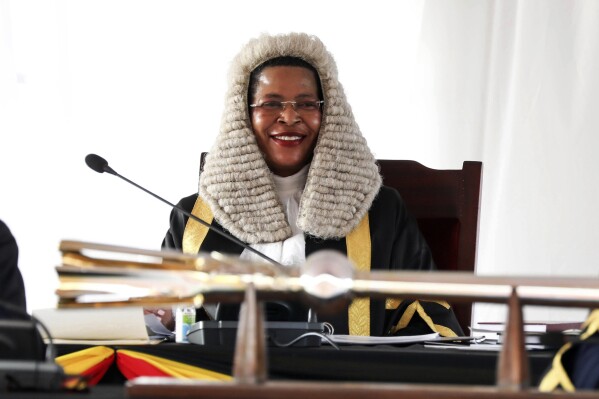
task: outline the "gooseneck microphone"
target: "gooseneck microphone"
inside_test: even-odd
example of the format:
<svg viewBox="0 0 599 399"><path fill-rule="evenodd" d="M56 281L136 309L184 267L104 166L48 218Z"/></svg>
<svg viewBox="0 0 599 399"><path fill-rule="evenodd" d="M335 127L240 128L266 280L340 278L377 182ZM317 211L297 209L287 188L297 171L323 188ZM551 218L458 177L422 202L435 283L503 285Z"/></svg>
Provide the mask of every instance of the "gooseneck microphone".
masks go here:
<svg viewBox="0 0 599 399"><path fill-rule="evenodd" d="M95 154L88 154L85 158L86 164L93 170L99 173L103 173L105 172L116 176L131 184L182 213L229 240L252 252L280 268L284 268L284 266L266 255L255 249L233 236L215 227L180 207L166 200L125 177L119 174L109 166L107 161L103 158Z"/></svg>

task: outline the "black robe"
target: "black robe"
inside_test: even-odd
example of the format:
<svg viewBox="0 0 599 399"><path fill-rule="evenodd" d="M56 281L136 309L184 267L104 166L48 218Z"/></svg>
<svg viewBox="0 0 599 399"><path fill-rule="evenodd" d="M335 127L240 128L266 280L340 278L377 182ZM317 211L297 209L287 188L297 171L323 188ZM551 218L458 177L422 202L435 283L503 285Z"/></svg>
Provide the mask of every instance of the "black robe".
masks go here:
<svg viewBox="0 0 599 399"><path fill-rule="evenodd" d="M371 244L371 270L434 270L435 266L428 246L420 232L416 221L409 213L398 192L394 189L383 186L372 203L369 213ZM385 310L385 300L372 299L370 303L370 336L388 335L393 329L406 309L414 301L404 300L397 309ZM162 248L182 250L182 240L188 217L176 210L172 210L170 218L170 227L162 243ZM422 306L435 323L447 327L459 335L463 333L452 311L436 302L428 301L419 301ZM241 254L243 247L209 230L200 248L202 252L216 251L229 254ZM346 239L326 239L305 235L305 243L306 257L319 250L331 249L347 254ZM327 321L334 325L335 333L345 334L349 332L347 310L319 317L319 321ZM424 334L433 332L420 317L416 316L412 318L408 326L394 333L403 335ZM197 199L198 193L182 199L177 205L190 213ZM300 313L300 320L305 321L301 309L301 305L294 305L291 310L295 314ZM213 221L212 226L222 229L218 222Z"/></svg>
<svg viewBox="0 0 599 399"><path fill-rule="evenodd" d="M6 224L0 220L0 318L22 318L26 317L26 301L24 283L18 267L18 249L16 241Z"/></svg>

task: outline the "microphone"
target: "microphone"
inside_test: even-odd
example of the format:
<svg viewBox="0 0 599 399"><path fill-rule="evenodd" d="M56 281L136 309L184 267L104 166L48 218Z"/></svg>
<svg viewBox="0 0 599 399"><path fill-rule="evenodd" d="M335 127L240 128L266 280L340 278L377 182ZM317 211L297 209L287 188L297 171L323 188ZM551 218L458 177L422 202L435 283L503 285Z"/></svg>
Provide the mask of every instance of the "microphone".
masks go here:
<svg viewBox="0 0 599 399"><path fill-rule="evenodd" d="M131 184L182 213L203 225L216 233L252 252L278 267L284 270L284 266L261 252L255 249L233 236L213 226L205 221L182 208L166 200L125 177L119 174L109 166L107 161L98 155L94 154L89 154L85 157L85 161L88 167L99 173L103 173L105 172L114 175Z"/></svg>

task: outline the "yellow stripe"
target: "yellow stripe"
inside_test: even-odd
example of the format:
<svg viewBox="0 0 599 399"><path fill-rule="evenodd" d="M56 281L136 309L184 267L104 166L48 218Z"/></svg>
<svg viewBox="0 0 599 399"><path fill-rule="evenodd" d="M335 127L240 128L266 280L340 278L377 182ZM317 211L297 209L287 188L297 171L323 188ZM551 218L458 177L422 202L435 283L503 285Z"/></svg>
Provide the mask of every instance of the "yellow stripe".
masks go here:
<svg viewBox="0 0 599 399"><path fill-rule="evenodd" d="M187 254L197 254L207 234L209 229L205 226L189 217L184 232L182 242L183 252ZM201 219L211 224L213 220L213 214L209 206L198 196L191 213Z"/></svg>
<svg viewBox="0 0 599 399"><path fill-rule="evenodd" d="M589 337L593 335L598 331L599 327L599 309L595 309L589 316L582 325L583 332L580 337L581 340L587 339Z"/></svg>
<svg viewBox="0 0 599 399"><path fill-rule="evenodd" d="M371 242L368 213L366 214L359 224L346 238L347 253L348 257L353 263L357 270L362 271L370 271L371 267ZM364 298L358 298L352 301L348 311L349 334L353 335L370 336L370 298L366 297Z"/></svg>
<svg viewBox="0 0 599 399"><path fill-rule="evenodd" d="M401 299L397 298L388 298L386 299L385 308L388 310L392 310L397 309L400 305L402 301Z"/></svg>
<svg viewBox="0 0 599 399"><path fill-rule="evenodd" d="M550 392L560 387L567 392L575 392L575 387L568 375L562 364L562 356L572 347L572 343L567 343L561 347L554 357L551 368L547 374L543 378L539 386L539 390L545 392ZM595 334L599 328L599 309L595 309L589 316L582 325L583 332L581 334L579 340L582 341Z"/></svg>
<svg viewBox="0 0 599 399"><path fill-rule="evenodd" d="M157 368L174 377L184 379L197 379L213 381L228 381L232 380L232 377L224 374L174 361L142 353L122 349L117 351L117 353L121 353L131 357L145 361Z"/></svg>
<svg viewBox="0 0 599 399"><path fill-rule="evenodd" d="M95 366L104 360L113 355L114 350L105 346L96 346L57 357L55 360L64 370L65 374L74 375L78 375Z"/></svg>
<svg viewBox="0 0 599 399"><path fill-rule="evenodd" d="M408 325L416 312L433 332L437 332L444 337L456 337L457 335L453 330L445 326L439 324L435 324L429 315L428 315L419 301L415 301L407 307L396 326L391 331L392 334L408 326ZM428 301L430 302L434 302L448 309L449 309L449 304L445 301Z"/></svg>
<svg viewBox="0 0 599 399"><path fill-rule="evenodd" d="M386 299L385 308L388 310L394 310L398 308L402 301L401 299L397 298L388 298ZM445 301L428 301L430 302L434 302L448 309L450 308L450 304Z"/></svg>
<svg viewBox="0 0 599 399"><path fill-rule="evenodd" d="M419 305L418 301L414 301L413 303L408 306L402 315L402 316L397 324L392 330L391 332L392 334L404 328L408 325L416 311L417 307Z"/></svg>
<svg viewBox="0 0 599 399"><path fill-rule="evenodd" d="M572 343L567 343L557 352L553 360L551 369L543 378L539 386L539 390L543 392L548 392L552 391L560 386L567 392L574 392L575 388L568 375L562 365L561 360L564 353L572 347Z"/></svg>
<svg viewBox="0 0 599 399"><path fill-rule="evenodd" d="M448 327L438 324L434 324L435 328L435 331L439 333L440 336L445 337L456 337L458 336L453 330Z"/></svg>

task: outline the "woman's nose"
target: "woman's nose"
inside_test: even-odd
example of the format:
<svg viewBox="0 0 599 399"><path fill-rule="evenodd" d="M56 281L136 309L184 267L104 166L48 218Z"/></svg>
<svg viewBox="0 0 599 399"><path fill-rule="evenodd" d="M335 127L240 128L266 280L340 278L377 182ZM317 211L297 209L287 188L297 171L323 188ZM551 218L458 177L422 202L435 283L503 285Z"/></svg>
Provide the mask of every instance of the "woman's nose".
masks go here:
<svg viewBox="0 0 599 399"><path fill-rule="evenodd" d="M280 114L279 119L279 121L289 124L296 123L301 120L298 112L295 109L294 105L290 103L284 103L283 106L284 107Z"/></svg>

